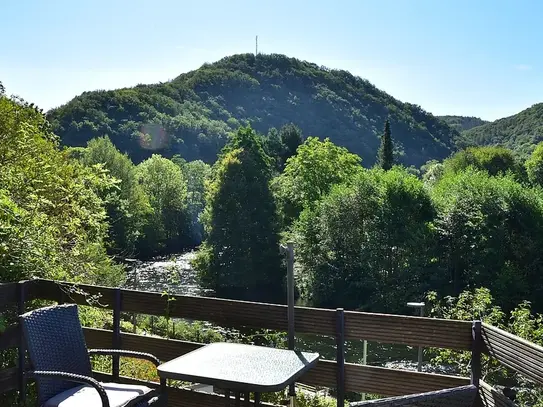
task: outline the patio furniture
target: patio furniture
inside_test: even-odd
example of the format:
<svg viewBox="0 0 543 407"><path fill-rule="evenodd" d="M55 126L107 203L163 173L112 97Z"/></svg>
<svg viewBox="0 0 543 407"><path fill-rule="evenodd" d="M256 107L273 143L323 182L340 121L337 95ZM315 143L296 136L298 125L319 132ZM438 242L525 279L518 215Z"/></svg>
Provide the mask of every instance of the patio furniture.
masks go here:
<svg viewBox="0 0 543 407"><path fill-rule="evenodd" d="M350 407L439 407L470 407L474 406L475 400L477 393L477 387L473 385L467 385L454 388L416 394L373 400L350 403Z"/></svg>
<svg viewBox="0 0 543 407"><path fill-rule="evenodd" d="M38 309L21 315L20 319L32 370L25 373L26 377L35 379L37 384L39 406L48 407L140 407L165 405L165 380L161 381L160 389L153 389L146 386L111 383L101 383L94 379L89 355L115 355L148 360L158 366L160 361L151 354L113 349L87 349L76 305L59 305Z"/></svg>
<svg viewBox="0 0 543 407"><path fill-rule="evenodd" d="M271 348L259 346L230 343L213 343L165 363L158 367L159 376L164 379L171 379L211 385L226 390L226 402L227 406L230 399L230 391L234 392L237 406L240 406L240 396L242 392L247 405L249 401L249 392L255 392L255 406L260 404L260 393L280 391L292 384L318 362L319 355L315 353L298 352L291 350Z"/></svg>

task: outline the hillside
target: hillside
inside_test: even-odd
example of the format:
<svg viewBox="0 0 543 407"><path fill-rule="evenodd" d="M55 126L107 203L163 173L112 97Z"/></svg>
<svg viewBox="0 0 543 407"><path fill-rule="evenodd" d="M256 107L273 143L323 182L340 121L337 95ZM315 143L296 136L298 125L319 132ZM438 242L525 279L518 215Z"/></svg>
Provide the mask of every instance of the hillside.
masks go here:
<svg viewBox="0 0 543 407"><path fill-rule="evenodd" d="M472 129L462 133L458 141L458 146L461 147L472 145L501 145L517 152L522 156L526 156L531 153L537 143L543 141L543 103L533 106L515 115L494 121Z"/></svg>
<svg viewBox="0 0 543 407"><path fill-rule="evenodd" d="M212 163L230 133L242 125L249 124L264 135L270 128L293 122L301 128L306 136L328 137L335 143L341 145L362 156L366 167L374 162L379 140L386 118L390 117L392 134L403 163L421 165L429 159L442 159L450 154L458 133L443 122L416 105L401 102L362 79L342 70L332 70L282 55L263 55L243 54L224 58L214 64L205 64L197 70L181 75L170 82L109 91L86 92L47 114L54 130L65 145L82 146L91 138L107 134L118 148L129 153L136 162L156 151L168 156L177 153L190 160L199 158Z"/></svg>
<svg viewBox="0 0 543 407"><path fill-rule="evenodd" d="M437 116L442 120L450 126L459 132L466 131L478 126L485 124L489 122L476 117L462 116L447 115L445 116Z"/></svg>

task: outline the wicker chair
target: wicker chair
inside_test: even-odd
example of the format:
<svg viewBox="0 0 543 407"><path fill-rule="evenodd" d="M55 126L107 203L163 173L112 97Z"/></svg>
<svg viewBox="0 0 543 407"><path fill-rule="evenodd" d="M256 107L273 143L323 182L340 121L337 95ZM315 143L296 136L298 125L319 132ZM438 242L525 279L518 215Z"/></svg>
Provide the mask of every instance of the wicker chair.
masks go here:
<svg viewBox="0 0 543 407"><path fill-rule="evenodd" d="M46 407L144 407L151 406L155 407L165 405L166 394L165 381L161 381L160 389L152 389L146 386L111 383L100 383L92 377L92 370L89 355L113 355L126 356L150 361L158 366L159 360L151 354L121 350L87 350L82 328L79 319L76 305L59 305L35 310L24 314L20 318L32 370L26 373L27 378L35 379L37 385L39 406Z"/></svg>
<svg viewBox="0 0 543 407"><path fill-rule="evenodd" d="M470 407L474 406L477 389L475 385L468 385L459 387L423 393L381 399L375 400L350 403L350 407L439 407Z"/></svg>

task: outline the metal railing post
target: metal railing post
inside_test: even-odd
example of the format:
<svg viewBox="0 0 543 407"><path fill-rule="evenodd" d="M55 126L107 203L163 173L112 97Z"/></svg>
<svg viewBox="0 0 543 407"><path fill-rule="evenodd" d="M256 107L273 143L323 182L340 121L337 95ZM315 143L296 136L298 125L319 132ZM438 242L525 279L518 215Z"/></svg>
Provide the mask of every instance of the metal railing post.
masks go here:
<svg viewBox="0 0 543 407"><path fill-rule="evenodd" d="M19 403L22 407L26 405L26 390L25 367L25 342L23 334L23 330L21 326L19 330L20 333L18 353L18 381L19 399ZM18 308L17 310L19 316L25 313L26 292L27 281L20 281L18 284Z"/></svg>
<svg viewBox="0 0 543 407"><path fill-rule="evenodd" d="M471 367L471 383L479 388L479 384L481 376L481 362L482 340L482 325L481 321L473 321L472 326L472 337L473 341L472 344Z"/></svg>
<svg viewBox="0 0 543 407"><path fill-rule="evenodd" d="M345 354L344 313L344 309L338 308L336 311L336 343L337 357L336 355L337 363L337 387L336 391L337 407L344 407L345 392Z"/></svg>
<svg viewBox="0 0 543 407"><path fill-rule="evenodd" d="M116 288L114 294L113 324L113 349L121 349L121 342L120 323L122 303L122 293L120 288ZM112 374L115 381L119 381L120 371L120 357L117 355L112 355Z"/></svg>
<svg viewBox="0 0 543 407"><path fill-rule="evenodd" d="M288 242L286 247L287 263L287 292L288 296L287 300L288 312L288 347L291 351L295 349L295 324L294 307L295 295L294 278L294 245L292 242ZM290 406L294 407L295 386L294 383L289 386Z"/></svg>

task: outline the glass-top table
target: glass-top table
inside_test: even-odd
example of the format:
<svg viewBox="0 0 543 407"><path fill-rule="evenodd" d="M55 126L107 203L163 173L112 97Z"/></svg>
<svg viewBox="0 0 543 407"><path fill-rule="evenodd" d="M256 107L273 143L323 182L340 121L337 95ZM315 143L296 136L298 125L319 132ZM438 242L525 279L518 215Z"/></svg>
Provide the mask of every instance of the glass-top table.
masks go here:
<svg viewBox="0 0 543 407"><path fill-rule="evenodd" d="M236 405L240 405L240 393L244 393L247 403L249 399L248 392L255 392L255 405L260 403L260 393L280 391L292 383L317 364L319 358L319 354L233 343L213 343L203 347L158 366L158 374L163 379L170 379L211 385L226 390L227 404L230 397L230 391L234 391L236 398Z"/></svg>

